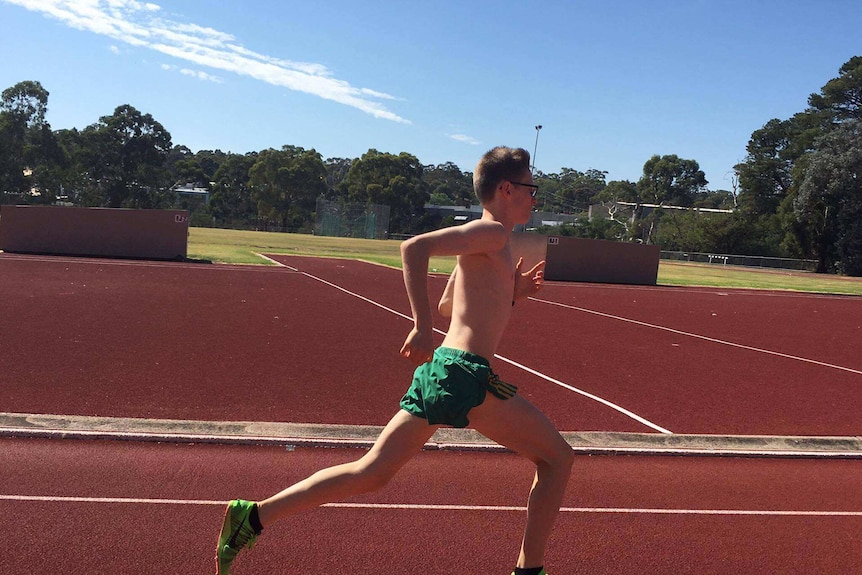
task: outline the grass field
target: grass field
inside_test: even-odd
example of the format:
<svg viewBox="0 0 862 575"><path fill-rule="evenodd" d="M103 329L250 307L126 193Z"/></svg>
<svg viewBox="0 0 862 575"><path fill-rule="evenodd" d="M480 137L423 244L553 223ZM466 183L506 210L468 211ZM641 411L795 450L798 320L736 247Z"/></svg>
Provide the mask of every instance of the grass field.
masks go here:
<svg viewBox="0 0 862 575"><path fill-rule="evenodd" d="M223 263L271 265L256 253L269 253L357 259L397 267L401 265L399 246L401 241L322 237L308 235L199 228L190 228L188 258ZM662 261L659 266L658 283L662 285L675 285L787 290L822 293L862 295L862 279L795 271L769 270L731 266ZM434 270L450 273L455 264L454 258L433 258L429 266Z"/></svg>

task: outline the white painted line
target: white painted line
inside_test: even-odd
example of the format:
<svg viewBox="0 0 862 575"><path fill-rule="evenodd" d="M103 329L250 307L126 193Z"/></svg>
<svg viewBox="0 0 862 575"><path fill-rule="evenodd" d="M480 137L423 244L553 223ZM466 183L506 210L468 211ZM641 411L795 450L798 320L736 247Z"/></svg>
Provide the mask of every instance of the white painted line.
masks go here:
<svg viewBox="0 0 862 575"><path fill-rule="evenodd" d="M16 495L0 494L0 500L5 501L36 502L63 503L87 503L110 504L133 504L156 505L215 505L222 506L227 505L228 501L206 500L161 499L147 498L98 497L47 496Z"/></svg>
<svg viewBox="0 0 862 575"><path fill-rule="evenodd" d="M502 356L495 354L494 357L554 384L598 402L629 417L650 428L664 434L672 434L672 432L626 409L600 397L562 382Z"/></svg>
<svg viewBox="0 0 862 575"><path fill-rule="evenodd" d="M188 262L153 260L118 260L65 256L33 256L10 254L3 254L0 263L4 261L47 262L59 265L70 264L85 266L153 268L177 270L216 271L279 272L274 266L267 266L260 264L208 264ZM293 271L297 270L261 254L255 254Z"/></svg>
<svg viewBox="0 0 862 575"><path fill-rule="evenodd" d="M847 372L862 375L862 371L846 367L774 351L736 343L709 337L632 319L562 303L530 297L534 301L591 314L624 322L660 330L676 334L746 350L775 356Z"/></svg>
<svg viewBox="0 0 862 575"><path fill-rule="evenodd" d="M279 267L283 267L291 269L293 271L299 271L287 265L260 253L252 252L257 256L270 262Z"/></svg>
<svg viewBox="0 0 862 575"><path fill-rule="evenodd" d="M738 516L778 516L801 517L862 517L862 511L792 510L703 509L648 508L579 507L563 507L559 510L564 513L673 515ZM229 501L218 500L104 497L46 496L30 495L0 494L0 501L60 503L127 504L150 505L225 506ZM324 504L320 507L348 509L411 511L474 511L498 513L503 512L526 512L527 508L523 506L432 504L364 503L353 503L345 502Z"/></svg>
<svg viewBox="0 0 862 575"><path fill-rule="evenodd" d="M672 434L672 432L639 416L628 410L609 401L592 394L569 385L500 355L495 353L494 357L542 379L588 398L594 400L623 414L654 430L664 434ZM407 320L412 322L413 318L361 295L328 281L305 272L301 272L306 276L380 308ZM447 333L434 327L434 331L445 336Z"/></svg>
<svg viewBox="0 0 862 575"><path fill-rule="evenodd" d="M627 514L693 515L710 515L731 516L735 515L750 516L787 516L862 517L862 511L764 510L704 509L627 508L591 507L561 507L559 512L566 513ZM421 504L373 504L351 503L324 504L325 507L332 507L352 509L430 510L455 511L520 512L526 512L527 508L523 506L493 506L471 505Z"/></svg>
<svg viewBox="0 0 862 575"><path fill-rule="evenodd" d="M306 272L302 272L305 276L329 286L380 308L391 313L413 322L413 318L368 298L323 279L310 274ZM444 332L434 329L440 333L444 333Z"/></svg>
<svg viewBox="0 0 862 575"><path fill-rule="evenodd" d="M860 297L849 292L808 292L766 288L762 289L758 288L708 286L654 285L597 284L574 282L566 282L555 280L547 280L544 285L559 288L580 289L587 290L599 288L603 291L614 290L680 293L699 294L720 296L785 298L800 299L830 299L846 301ZM853 279L843 278L849 283L853 283Z"/></svg>

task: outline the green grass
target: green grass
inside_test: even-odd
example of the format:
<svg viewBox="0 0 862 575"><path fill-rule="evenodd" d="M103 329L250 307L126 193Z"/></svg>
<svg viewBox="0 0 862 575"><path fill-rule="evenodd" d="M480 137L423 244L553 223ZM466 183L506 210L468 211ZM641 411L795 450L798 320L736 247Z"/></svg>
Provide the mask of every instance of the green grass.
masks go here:
<svg viewBox="0 0 862 575"><path fill-rule="evenodd" d="M659 266L658 283L664 285L701 286L758 289L783 290L818 293L862 295L862 278L855 278L798 271L764 269L666 261L662 261Z"/></svg>
<svg viewBox="0 0 862 575"><path fill-rule="evenodd" d="M322 257L336 257L361 260L401 268L400 240L375 240L327 237L298 234L292 234L201 228L190 228L189 234L188 255L189 259L204 260L223 263L273 265L256 253L283 254ZM444 273L451 272L455 264L455 258L431 258L430 267Z"/></svg>
<svg viewBox="0 0 862 575"><path fill-rule="evenodd" d="M400 268L400 241L323 237L307 235L200 228L190 228L188 254L190 259L236 264L273 265L255 253L282 254L356 259ZM699 286L783 290L822 293L862 295L862 279L795 271L773 270L681 262L662 261L659 266L658 281L660 285ZM430 264L432 270L448 273L454 268L455 258L433 258Z"/></svg>

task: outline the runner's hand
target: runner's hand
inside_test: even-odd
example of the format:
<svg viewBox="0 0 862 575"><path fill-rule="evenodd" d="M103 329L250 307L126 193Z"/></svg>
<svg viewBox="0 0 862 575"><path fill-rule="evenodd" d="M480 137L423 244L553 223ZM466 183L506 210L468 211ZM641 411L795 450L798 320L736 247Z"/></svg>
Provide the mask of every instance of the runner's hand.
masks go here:
<svg viewBox="0 0 862 575"><path fill-rule="evenodd" d="M519 258L518 262L515 269L515 282L513 300L521 299L529 297L537 293L542 287L544 280L544 273L545 261L541 261L532 268L526 272L521 273L521 268L523 264L523 258Z"/></svg>
<svg viewBox="0 0 862 575"><path fill-rule="evenodd" d="M430 330L425 330L421 331L414 327L408 335L400 351L401 356L407 359L417 366L430 361L433 356L434 348L433 335Z"/></svg>

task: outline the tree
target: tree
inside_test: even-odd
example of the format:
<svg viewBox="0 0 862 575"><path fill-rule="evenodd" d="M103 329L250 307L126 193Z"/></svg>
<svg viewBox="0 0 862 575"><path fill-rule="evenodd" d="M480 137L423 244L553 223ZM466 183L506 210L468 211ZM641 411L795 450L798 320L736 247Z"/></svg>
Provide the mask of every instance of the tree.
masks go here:
<svg viewBox="0 0 862 575"><path fill-rule="evenodd" d="M593 200L603 203L624 202L636 202L638 197L636 184L627 180L615 180L608 183L605 188L596 195Z"/></svg>
<svg viewBox="0 0 862 575"><path fill-rule="evenodd" d="M317 198L326 193L326 168L319 153L312 149L307 151L300 147L286 145L280 150L268 149L260 152L255 163L249 171L249 182L252 192L252 199L256 202L258 217L265 226L272 222L277 222L282 229L295 229L312 224L312 215Z"/></svg>
<svg viewBox="0 0 862 575"><path fill-rule="evenodd" d="M675 155L654 155L643 166L643 175L637 185L639 202L660 206L669 205L687 207L693 204L697 193L703 190L708 183L703 172L695 160L682 159ZM655 243L655 231L661 212L654 207L639 224L641 241L650 244ZM636 214L640 219L641 213Z"/></svg>
<svg viewBox="0 0 862 575"><path fill-rule="evenodd" d="M859 119L862 114L862 57L854 56L839 69L839 76L826 83L818 94L810 94L808 108L786 120L773 119L753 133L747 147L748 154L743 162L735 166L740 189L738 204L744 215L745 220L756 229L753 235L761 239L749 245L759 245L762 252L774 255L798 257L819 257L821 271L835 265L835 255L822 260L817 254L830 254L831 250L826 244L835 239L823 232L830 228L817 228L810 194L803 200L799 199L800 189L813 157L824 137L843 123ZM822 165L816 169L822 174Z"/></svg>
<svg viewBox="0 0 862 575"><path fill-rule="evenodd" d="M170 176L171 185L180 185L188 183L205 184L208 180L191 150L187 147L183 145L175 145L168 153L165 164Z"/></svg>
<svg viewBox="0 0 862 575"><path fill-rule="evenodd" d="M26 166L24 161L23 154L25 131L22 126L11 113L4 111L0 113L0 192L18 197L22 197L27 188L26 179L24 175Z"/></svg>
<svg viewBox="0 0 862 575"><path fill-rule="evenodd" d="M591 168L584 173L564 166L559 174L542 174L535 180L540 187L538 196L539 210L573 214L587 211L597 195L603 191L606 185L605 179L607 172Z"/></svg>
<svg viewBox="0 0 862 575"><path fill-rule="evenodd" d="M257 212L249 184L249 173L251 168L257 161L257 152L243 155L237 154L228 154L213 176L212 193L209 206L210 212L215 219L221 223L236 224L256 219Z"/></svg>
<svg viewBox="0 0 862 575"><path fill-rule="evenodd" d="M19 121L29 127L41 126L46 123L47 106L49 94L38 81L23 81L3 91L0 103L0 110L11 114L15 121Z"/></svg>
<svg viewBox="0 0 862 575"><path fill-rule="evenodd" d="M637 185L639 198L642 202L660 205L692 206L696 193L704 189L708 183L703 172L695 160L682 159L675 155L654 155L644 164L642 176Z"/></svg>
<svg viewBox="0 0 862 575"><path fill-rule="evenodd" d="M354 203L390 205L390 233L407 234L421 231L426 222L424 207L430 197L423 176L424 168L416 157L405 152L395 155L371 149L360 158L354 161L342 186L346 191L347 200Z"/></svg>
<svg viewBox="0 0 862 575"><path fill-rule="evenodd" d="M850 119L817 141L817 149L809 154L793 204L797 219L804 228L809 250L818 260L818 271L836 271L856 276L862 276L862 119Z"/></svg>
<svg viewBox="0 0 862 575"><path fill-rule="evenodd" d="M111 207L142 208L160 208L172 205L173 197L169 189L171 183L165 165L171 146L171 137L167 130L149 114L143 114L130 105L116 107L113 115L103 117L96 123L84 129L80 134L76 160L83 187L79 197L84 205Z"/></svg>
<svg viewBox="0 0 862 575"><path fill-rule="evenodd" d="M451 162L447 162L436 166L430 165L424 166L423 178L432 198L431 203L442 205L455 205L467 207L478 201L474 194L472 182L472 174L462 172L458 166Z"/></svg>
<svg viewBox="0 0 862 575"><path fill-rule="evenodd" d="M793 184L793 171L798 159L811 150L817 137L824 133L825 125L825 116L820 112L806 111L795 115L789 120L770 119L761 129L754 132L746 148L748 153L746 159L735 167L740 184L739 207L757 215L769 215L777 213L779 207L789 193Z"/></svg>
<svg viewBox="0 0 862 575"><path fill-rule="evenodd" d="M809 105L813 110L826 112L834 123L841 123L845 121L862 119L862 57L854 56L839 69L839 76L829 81L821 90L821 94L812 94L809 98Z"/></svg>
<svg viewBox="0 0 862 575"><path fill-rule="evenodd" d="M15 194L18 198L37 203L52 203L60 193L63 171L67 164L67 157L63 149L58 143L46 119L49 94L38 81L24 81L4 90L0 99L0 192Z"/></svg>
<svg viewBox="0 0 862 575"><path fill-rule="evenodd" d="M338 195L338 190L349 172L353 160L344 158L328 158L325 163L327 174L326 178L327 190L326 198L333 199Z"/></svg>

